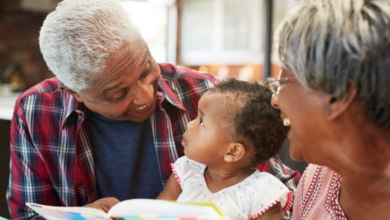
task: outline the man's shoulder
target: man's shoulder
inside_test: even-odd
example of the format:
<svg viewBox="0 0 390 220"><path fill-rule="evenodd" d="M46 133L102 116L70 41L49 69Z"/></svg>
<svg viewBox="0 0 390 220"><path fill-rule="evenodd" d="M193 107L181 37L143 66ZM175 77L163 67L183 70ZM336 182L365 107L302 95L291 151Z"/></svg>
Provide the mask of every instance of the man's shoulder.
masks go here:
<svg viewBox="0 0 390 220"><path fill-rule="evenodd" d="M186 109L189 114L191 119L196 117L197 111L197 104L201 96L207 91L213 87L219 81L211 75L206 73L202 73L192 70L188 68L178 67L174 65L170 64L159 64L160 66L162 76L159 85L164 94L166 99L178 107Z"/></svg>
<svg viewBox="0 0 390 220"><path fill-rule="evenodd" d="M28 105L31 107L28 109L42 109L38 106L49 105L57 107L60 107L60 102L64 102L67 98L68 94L66 92L59 89L58 86L60 82L56 77L47 79L36 85L32 87L20 95L16 103L15 109L22 106Z"/></svg>
<svg viewBox="0 0 390 220"><path fill-rule="evenodd" d="M208 73L200 72L189 68L177 66L167 63L163 63L159 64L161 71L162 76L165 81L176 81L179 83L191 83L195 82L200 83L210 83L214 84L218 83L218 81L215 77Z"/></svg>
<svg viewBox="0 0 390 220"><path fill-rule="evenodd" d="M50 94L54 93L58 91L59 80L55 77L53 78L47 79L32 87L23 93L20 97L25 97L35 95L41 95L49 93Z"/></svg>

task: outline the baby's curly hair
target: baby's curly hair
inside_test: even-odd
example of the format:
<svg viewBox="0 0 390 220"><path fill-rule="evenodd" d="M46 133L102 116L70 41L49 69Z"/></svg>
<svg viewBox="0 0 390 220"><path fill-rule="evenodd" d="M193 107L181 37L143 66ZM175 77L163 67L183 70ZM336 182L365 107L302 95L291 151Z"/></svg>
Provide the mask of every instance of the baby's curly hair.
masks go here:
<svg viewBox="0 0 390 220"><path fill-rule="evenodd" d="M220 83L208 91L211 93L215 93L226 94L225 105L226 112L221 113L223 118L227 123L225 128L227 137L235 139L239 137L244 137L253 146L254 154L252 161L253 165L264 162L277 154L286 138L288 128L284 126L280 117L280 111L272 107L270 103L272 94L267 88L255 82L246 82L233 79L228 79Z"/></svg>

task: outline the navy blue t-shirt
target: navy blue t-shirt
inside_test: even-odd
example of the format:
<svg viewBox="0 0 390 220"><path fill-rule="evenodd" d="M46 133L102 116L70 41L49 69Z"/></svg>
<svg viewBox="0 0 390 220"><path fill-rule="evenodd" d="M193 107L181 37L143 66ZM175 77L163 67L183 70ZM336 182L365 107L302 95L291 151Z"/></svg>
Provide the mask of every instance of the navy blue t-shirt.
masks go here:
<svg viewBox="0 0 390 220"><path fill-rule="evenodd" d="M115 197L121 201L126 199L137 198L156 198L163 188L160 175L153 138L151 124L149 119L143 122L121 121L111 120L106 118L99 114L89 111L88 110L86 123L91 134L90 139L92 146L96 177L98 198L111 197Z"/></svg>

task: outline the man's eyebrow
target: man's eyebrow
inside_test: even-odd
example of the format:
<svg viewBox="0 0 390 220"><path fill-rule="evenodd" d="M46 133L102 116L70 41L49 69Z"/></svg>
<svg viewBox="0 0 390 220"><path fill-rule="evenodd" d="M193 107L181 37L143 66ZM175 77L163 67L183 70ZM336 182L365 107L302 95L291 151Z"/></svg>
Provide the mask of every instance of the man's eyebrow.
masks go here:
<svg viewBox="0 0 390 220"><path fill-rule="evenodd" d="M145 54L143 62L142 61L141 67L144 67L146 62L147 62L147 58L150 57L150 53L148 50ZM143 69L144 73L143 71L139 78L140 79L142 79L146 77L150 72L151 71L144 71Z"/></svg>
<svg viewBox="0 0 390 220"><path fill-rule="evenodd" d="M108 88L104 89L102 92L103 96L107 95L105 94L112 90L119 88L119 86L123 83L121 82L118 83L113 85Z"/></svg>
<svg viewBox="0 0 390 220"><path fill-rule="evenodd" d="M108 92L117 88L123 83L121 82L120 82L116 84L111 86L108 88L104 89L102 93L103 95L103 96ZM143 67L144 66L146 62L148 57L149 57L150 53L149 51L146 51L144 57L143 62L142 60L141 67ZM148 75L148 71L145 71L147 72L143 72L140 76L140 79L146 77Z"/></svg>

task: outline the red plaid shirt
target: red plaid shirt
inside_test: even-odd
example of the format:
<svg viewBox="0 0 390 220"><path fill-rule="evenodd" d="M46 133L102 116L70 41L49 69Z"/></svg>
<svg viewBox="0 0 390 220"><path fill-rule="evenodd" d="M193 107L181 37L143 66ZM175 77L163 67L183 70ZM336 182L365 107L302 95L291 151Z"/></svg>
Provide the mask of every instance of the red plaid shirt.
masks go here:
<svg viewBox="0 0 390 220"><path fill-rule="evenodd" d="M25 206L25 202L31 202L49 205L62 206L81 206L97 200L96 185L92 149L84 122L86 111L86 107L66 92L58 89L59 79L53 78L45 81L30 89L18 98L15 108L11 126L11 157L9 186L7 192L7 197L12 219L41 219L38 215ZM158 99L159 105L151 116L151 120L155 147L157 151L159 168L161 173L161 181L164 186L171 173L170 164L183 155L182 136L186 128L186 123L196 118L198 107L198 102L202 94L212 87L218 81L210 75L204 74L185 68L178 68L170 64L160 64L162 75L158 84ZM272 159L259 168L273 174L283 181L290 189L295 190L300 174L285 167L278 157Z"/></svg>

